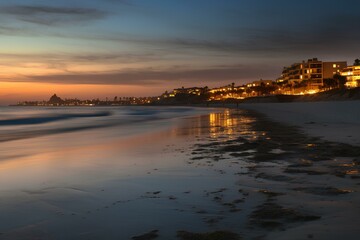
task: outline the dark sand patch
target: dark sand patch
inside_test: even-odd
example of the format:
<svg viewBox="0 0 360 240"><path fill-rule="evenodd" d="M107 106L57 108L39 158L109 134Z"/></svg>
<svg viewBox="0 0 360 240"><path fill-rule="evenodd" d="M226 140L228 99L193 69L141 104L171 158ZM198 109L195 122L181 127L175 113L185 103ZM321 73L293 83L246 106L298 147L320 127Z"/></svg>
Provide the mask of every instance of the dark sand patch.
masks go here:
<svg viewBox="0 0 360 240"><path fill-rule="evenodd" d="M178 231L177 234L177 238L181 239L182 240L241 240L242 238L237 234L232 232L226 231L219 231L204 233L194 233L186 231Z"/></svg>
<svg viewBox="0 0 360 240"><path fill-rule="evenodd" d="M292 190L303 192L312 194L330 196L346 194L351 193L354 191L347 189L340 189L332 187L298 187L300 188L295 188Z"/></svg>
<svg viewBox="0 0 360 240"><path fill-rule="evenodd" d="M283 171L286 173L297 174L302 174L300 173L311 175L320 175L329 174L329 172L327 171L313 170L306 168L308 169L294 168L287 168Z"/></svg>
<svg viewBox="0 0 360 240"><path fill-rule="evenodd" d="M133 240L150 240L155 239L159 236L158 234L159 230L153 230L149 232L141 235L132 237Z"/></svg>
<svg viewBox="0 0 360 240"><path fill-rule="evenodd" d="M321 218L320 216L312 215L308 215L291 208L286 208L272 202L266 202L259 206L251 213L250 218L250 224L258 226L262 228L271 229L279 228L284 226L285 224L295 222L300 222L317 220Z"/></svg>
<svg viewBox="0 0 360 240"><path fill-rule="evenodd" d="M262 178L268 180L284 182L288 182L294 180L294 178L284 175L273 175L266 173L260 173L256 175L256 178Z"/></svg>
<svg viewBox="0 0 360 240"><path fill-rule="evenodd" d="M288 166L289 167L294 168L305 167L309 167L313 166L313 161L304 159L299 159L301 160L295 161L297 162Z"/></svg>
<svg viewBox="0 0 360 240"><path fill-rule="evenodd" d="M285 195L285 193L273 192L274 191L264 190L259 190L259 192L265 195L270 198L273 198L278 196Z"/></svg>

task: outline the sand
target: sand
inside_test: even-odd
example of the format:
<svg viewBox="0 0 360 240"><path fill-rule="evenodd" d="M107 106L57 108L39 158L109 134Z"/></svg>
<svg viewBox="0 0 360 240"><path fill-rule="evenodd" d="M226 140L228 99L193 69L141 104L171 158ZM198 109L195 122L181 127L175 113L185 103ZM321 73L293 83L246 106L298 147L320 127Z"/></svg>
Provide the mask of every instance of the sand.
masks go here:
<svg viewBox="0 0 360 240"><path fill-rule="evenodd" d="M299 126L309 135L321 137L327 140L354 144L360 146L360 103L359 99L354 101L315 102L274 103L241 104L240 104L239 108L248 109L252 109L264 114L274 120L288 124Z"/></svg>

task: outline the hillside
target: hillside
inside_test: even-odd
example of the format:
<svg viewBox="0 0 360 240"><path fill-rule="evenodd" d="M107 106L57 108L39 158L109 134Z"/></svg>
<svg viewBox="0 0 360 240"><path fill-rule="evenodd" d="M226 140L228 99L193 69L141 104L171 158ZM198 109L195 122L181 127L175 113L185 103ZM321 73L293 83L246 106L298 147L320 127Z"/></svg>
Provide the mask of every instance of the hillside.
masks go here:
<svg viewBox="0 0 360 240"><path fill-rule="evenodd" d="M333 101L356 100L360 100L360 87L356 88L350 89L336 89L311 95L306 95L297 97L294 101Z"/></svg>
<svg viewBox="0 0 360 240"><path fill-rule="evenodd" d="M255 97L245 99L240 102L242 103L253 103L288 102L299 102L332 101L339 101L356 100L360 100L360 87L356 88L350 89L335 89L328 91L310 95L277 95L273 96Z"/></svg>

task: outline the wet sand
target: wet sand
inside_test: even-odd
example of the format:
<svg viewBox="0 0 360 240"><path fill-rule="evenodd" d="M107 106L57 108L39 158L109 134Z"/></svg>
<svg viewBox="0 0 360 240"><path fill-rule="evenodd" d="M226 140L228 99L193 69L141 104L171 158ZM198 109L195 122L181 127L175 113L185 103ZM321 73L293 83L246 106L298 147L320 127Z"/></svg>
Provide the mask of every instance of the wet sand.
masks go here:
<svg viewBox="0 0 360 240"><path fill-rule="evenodd" d="M212 113L176 121L168 128L119 140L112 128L88 130L80 133L70 133L16 141L17 145L44 149L41 153L35 150L18 151L12 159L3 160L0 165L1 177L0 223L0 239L228 239L337 239L341 238L355 239L360 232L358 228L360 208L359 180L360 148L349 144L330 141L305 134L301 128L275 122L264 115L249 110L217 109ZM9 148L13 146L13 142L1 146Z"/></svg>
<svg viewBox="0 0 360 240"><path fill-rule="evenodd" d="M194 160L206 162L211 166L217 166L213 162L229 161L233 169L238 169L238 184L240 193L247 193L240 200L240 204L236 204L238 199L224 200L224 196L217 196L213 199L231 210L240 210L246 217L241 228L242 236L246 239L336 239L342 237L354 240L359 233L357 226L359 222L360 200L359 190L360 168L360 147L344 143L333 142L306 135L301 128L278 123L271 120L264 115L247 110L238 110L230 113L226 121L233 121L238 118L242 119L242 123L231 131L238 133L234 139L226 139L225 134L218 136L226 141L213 141L203 144L198 144L193 153L197 156ZM250 206L241 207L245 202L257 203ZM221 173L228 174L226 170L220 169Z"/></svg>
<svg viewBox="0 0 360 240"><path fill-rule="evenodd" d="M352 101L306 102L276 103L241 104L239 108L253 110L262 113L271 118L272 120L283 123L298 126L306 133L312 136L320 137L327 140L346 143L354 145L360 146L360 100L354 100Z"/></svg>

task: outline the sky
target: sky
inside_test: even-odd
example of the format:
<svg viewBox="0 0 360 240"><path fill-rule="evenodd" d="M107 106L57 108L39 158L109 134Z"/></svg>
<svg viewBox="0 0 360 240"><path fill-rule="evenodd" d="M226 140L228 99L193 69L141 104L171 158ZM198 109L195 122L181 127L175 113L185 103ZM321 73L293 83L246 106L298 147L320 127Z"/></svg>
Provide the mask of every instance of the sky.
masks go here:
<svg viewBox="0 0 360 240"><path fill-rule="evenodd" d="M282 68L296 62L316 57L324 61L347 61L351 65L355 59L360 57L360 32L359 17L360 1L356 0L271 0L72 0L53 1L43 0L0 0L0 104L11 104L19 101L48 99L54 93L64 98L77 98L87 99L120 96L155 96L177 87L206 86L212 87L226 85L233 82L238 85L261 79L276 79L281 73Z"/></svg>

